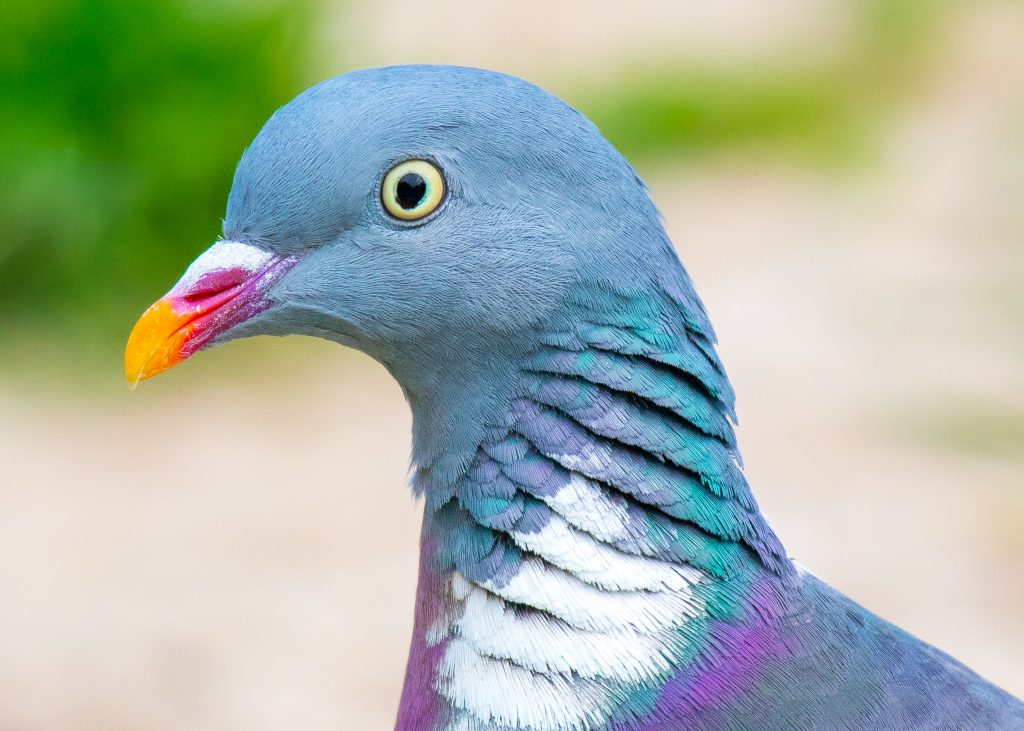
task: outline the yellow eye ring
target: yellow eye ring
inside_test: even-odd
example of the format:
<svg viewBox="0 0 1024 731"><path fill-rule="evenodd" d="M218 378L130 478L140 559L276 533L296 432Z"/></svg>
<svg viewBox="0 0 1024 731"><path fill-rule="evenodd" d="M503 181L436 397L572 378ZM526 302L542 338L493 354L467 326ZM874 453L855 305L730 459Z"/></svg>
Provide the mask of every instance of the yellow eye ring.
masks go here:
<svg viewBox="0 0 1024 731"><path fill-rule="evenodd" d="M433 212L441 203L445 194L445 182L440 170L430 162L420 159L411 159L398 164L385 175L381 188L381 201L388 213L398 219L408 221L418 220Z"/></svg>

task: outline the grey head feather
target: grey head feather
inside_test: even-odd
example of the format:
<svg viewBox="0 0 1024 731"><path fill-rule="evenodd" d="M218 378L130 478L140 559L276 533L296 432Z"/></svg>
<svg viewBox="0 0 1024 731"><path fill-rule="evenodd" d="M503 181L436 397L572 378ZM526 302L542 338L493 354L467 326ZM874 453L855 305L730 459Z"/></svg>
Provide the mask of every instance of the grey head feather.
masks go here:
<svg viewBox="0 0 1024 731"><path fill-rule="evenodd" d="M420 463L470 449L479 435L469 432L491 419L515 377L509 369L537 344L540 329L557 329L558 320L579 318L584 310L617 312L620 298L654 290L676 300L696 333L714 339L706 315L671 247L645 187L629 164L580 113L537 87L516 78L482 70L447 66L403 66L352 72L317 84L275 113L246 150L236 170L224 224L224 236L303 258L270 292L279 305L224 335L223 339L262 333L318 335L357 347L386 364L407 392L417 417L414 458ZM436 212L414 226L394 219L383 210L379 196L381 178L395 164L411 157L432 160L445 172L448 196ZM469 417L438 429L443 410Z"/></svg>

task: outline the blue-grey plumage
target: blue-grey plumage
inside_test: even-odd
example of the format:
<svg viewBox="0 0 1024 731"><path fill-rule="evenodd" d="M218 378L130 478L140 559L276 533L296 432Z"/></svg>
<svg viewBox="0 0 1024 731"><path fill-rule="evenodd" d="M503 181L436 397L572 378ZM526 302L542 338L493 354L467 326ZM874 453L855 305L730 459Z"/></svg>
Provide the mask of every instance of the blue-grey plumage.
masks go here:
<svg viewBox="0 0 1024 731"><path fill-rule="evenodd" d="M385 365L402 386L414 413L413 486L426 502L416 623L397 729L435 731L567 731L911 729L1023 729L1024 705L942 653L893 627L796 567L759 509L744 475L733 428L733 391L715 349L715 333L640 178L583 116L531 84L503 75L466 68L413 66L360 71L322 82L276 112L243 155L229 197L223 237L141 322L129 345L128 370L134 380L169 367L203 345L255 334L312 334L361 349ZM187 320L173 308L185 300L203 316ZM174 353L152 334L166 327Z"/></svg>

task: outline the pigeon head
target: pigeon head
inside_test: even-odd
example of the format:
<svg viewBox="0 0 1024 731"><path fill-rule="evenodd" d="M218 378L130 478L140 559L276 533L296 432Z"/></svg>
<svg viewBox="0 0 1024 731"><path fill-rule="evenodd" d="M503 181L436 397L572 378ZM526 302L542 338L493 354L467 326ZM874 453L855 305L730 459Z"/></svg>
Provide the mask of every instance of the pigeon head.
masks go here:
<svg viewBox="0 0 1024 731"><path fill-rule="evenodd" d="M405 66L352 72L317 84L277 111L242 155L233 180L221 239L190 266L177 284L142 317L128 341L126 375L133 384L173 366L206 346L244 336L302 334L324 337L364 351L389 367L415 405L485 383L490 394L512 378L509 366L572 311L567 302L612 300L621 291L646 288L658 279L683 276L644 187L632 168L582 115L553 96L519 79L481 70L440 66Z"/></svg>

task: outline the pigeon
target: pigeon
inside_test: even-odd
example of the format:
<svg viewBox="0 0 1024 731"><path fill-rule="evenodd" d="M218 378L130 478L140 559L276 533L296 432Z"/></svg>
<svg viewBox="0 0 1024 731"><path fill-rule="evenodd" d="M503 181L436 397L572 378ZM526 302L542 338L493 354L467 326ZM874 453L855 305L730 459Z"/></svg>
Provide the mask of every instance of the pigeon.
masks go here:
<svg viewBox="0 0 1024 731"><path fill-rule="evenodd" d="M313 335L358 349L382 363L401 386L413 414L411 485L424 506L413 636L395 728L399 731L931 730L1024 729L1024 704L952 658L866 610L795 563L759 509L745 477L735 436L734 393L718 355L713 327L641 178L585 116L531 83L498 73L462 67L413 65L355 71L318 83L275 112L244 152L233 177L221 238L195 260L169 292L142 315L126 343L126 377L134 385L215 344L253 335Z"/></svg>

